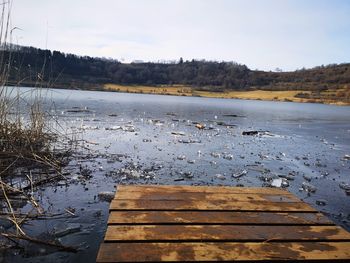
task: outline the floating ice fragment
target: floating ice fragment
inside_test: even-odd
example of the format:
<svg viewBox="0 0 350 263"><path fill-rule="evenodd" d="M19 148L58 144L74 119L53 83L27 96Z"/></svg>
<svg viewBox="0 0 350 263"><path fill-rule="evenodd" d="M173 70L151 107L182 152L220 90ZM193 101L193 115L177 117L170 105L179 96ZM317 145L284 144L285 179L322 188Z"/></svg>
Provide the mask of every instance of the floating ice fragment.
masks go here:
<svg viewBox="0 0 350 263"><path fill-rule="evenodd" d="M278 179L273 179L271 183L271 186L274 187L281 187L282 185L282 178L276 178Z"/></svg>
<svg viewBox="0 0 350 263"><path fill-rule="evenodd" d="M283 178L275 178L277 179L273 179L271 183L271 186L274 187L288 187L289 185L289 184L288 180L287 180Z"/></svg>
<svg viewBox="0 0 350 263"><path fill-rule="evenodd" d="M178 142L181 143L187 144L196 143L201 143L201 141L197 139L179 139Z"/></svg>
<svg viewBox="0 0 350 263"><path fill-rule="evenodd" d="M135 132L135 127L133 125L129 124L130 125L126 125L122 127L123 132L124 131L131 132Z"/></svg>
<svg viewBox="0 0 350 263"><path fill-rule="evenodd" d="M78 223L69 223L67 224L66 224L62 227L57 227L59 226L54 227L54 231L53 232L55 237L62 237L72 233L79 232L81 229L81 225Z"/></svg>
<svg viewBox="0 0 350 263"><path fill-rule="evenodd" d="M350 191L350 184L343 182L342 181L339 185L340 188L347 191Z"/></svg>
<svg viewBox="0 0 350 263"><path fill-rule="evenodd" d="M181 155L177 156L178 161L179 160L183 160L186 159L186 156L184 155Z"/></svg>
<svg viewBox="0 0 350 263"><path fill-rule="evenodd" d="M216 174L215 177L221 180L226 180L226 177L224 175L220 174Z"/></svg>
<svg viewBox="0 0 350 263"><path fill-rule="evenodd" d="M343 160L350 160L350 155L346 155L348 154L344 155Z"/></svg>
<svg viewBox="0 0 350 263"><path fill-rule="evenodd" d="M215 158L219 158L220 157L220 153L214 152L213 153L212 151L211 156Z"/></svg>
<svg viewBox="0 0 350 263"><path fill-rule="evenodd" d="M232 177L237 178L241 177L247 174L248 173L247 170L242 170L236 173L234 173L233 172Z"/></svg>

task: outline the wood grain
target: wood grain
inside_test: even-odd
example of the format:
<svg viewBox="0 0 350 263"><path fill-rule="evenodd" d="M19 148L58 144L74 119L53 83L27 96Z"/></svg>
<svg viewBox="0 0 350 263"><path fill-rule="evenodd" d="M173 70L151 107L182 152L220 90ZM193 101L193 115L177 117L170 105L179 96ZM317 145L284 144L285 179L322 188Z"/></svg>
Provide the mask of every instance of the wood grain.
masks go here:
<svg viewBox="0 0 350 263"><path fill-rule="evenodd" d="M213 210L215 211L220 210L243 211L288 211L311 212L317 212L317 211L305 203L299 202L262 202L258 201L242 202L233 202L225 200L213 200L209 201L199 200L201 201L193 200L142 200L144 199L136 200L120 200L116 199L111 202L110 210L176 210Z"/></svg>
<svg viewBox="0 0 350 263"><path fill-rule="evenodd" d="M103 243L97 257L98 262L169 262L213 262L217 261L252 262L271 262L275 261L292 262L298 261L309 262L321 261L328 262L335 262L338 260L345 262L350 258L350 242L294 242L272 243L251 242L241 243L228 242L216 243L201 242L199 243Z"/></svg>
<svg viewBox="0 0 350 263"><path fill-rule="evenodd" d="M334 262L350 262L350 233L336 225L319 212L284 189L268 188L251 188L211 186L171 186L145 185L139 186L119 186L115 198L110 205L110 214L104 241L101 245L96 262L216 262Z"/></svg>
<svg viewBox="0 0 350 263"><path fill-rule="evenodd" d="M318 241L339 240L350 240L350 233L337 226L272 226L264 226L230 225L136 225L132 226L114 225L109 225L105 237L105 241L182 241L259 241L264 242L267 240L282 241L301 240L299 241L312 240Z"/></svg>
<svg viewBox="0 0 350 263"><path fill-rule="evenodd" d="M118 185L117 189L117 193L126 192L132 192L155 193L162 193L177 192L175 193L184 192L189 192L212 193L222 193L241 194L254 193L263 194L267 194L294 195L284 189L265 187L242 187L220 186L199 186L177 185Z"/></svg>
<svg viewBox="0 0 350 263"><path fill-rule="evenodd" d="M111 211L108 222L108 224L244 224L257 225L261 224L276 225L333 225L334 223L320 213L301 213L297 212L293 213L283 212L285 213L257 212L239 212L205 211Z"/></svg>

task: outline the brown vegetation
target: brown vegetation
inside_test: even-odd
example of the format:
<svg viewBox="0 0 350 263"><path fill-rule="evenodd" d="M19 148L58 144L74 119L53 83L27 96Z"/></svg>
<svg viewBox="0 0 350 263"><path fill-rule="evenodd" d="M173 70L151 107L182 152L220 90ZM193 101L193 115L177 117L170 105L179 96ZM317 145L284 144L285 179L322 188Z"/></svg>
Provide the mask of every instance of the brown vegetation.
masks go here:
<svg viewBox="0 0 350 263"><path fill-rule="evenodd" d="M239 91L225 90L221 92L199 89L190 86L174 85L170 86L164 85L158 87L152 86L135 86L137 85L130 86L111 84L106 84L103 90L110 91L133 93L158 94L161 95L188 96L234 99L261 100L296 102L320 103L342 105L350 105L350 84L343 89L336 89L319 91L301 90L261 90L257 89L245 91Z"/></svg>
<svg viewBox="0 0 350 263"><path fill-rule="evenodd" d="M61 170L69 150L56 152L55 147L59 146L56 140L57 135L53 129L42 106L42 91L40 83L41 79L39 73L36 82L36 88L29 91L24 91L17 87L7 87L6 85L12 65L12 54L8 51L9 57L5 60L2 52L0 55L0 204L2 208L0 216L1 220L10 222L14 227L15 232L10 230L6 233L1 230L0 237L0 248L8 248L12 246L19 246L19 240L24 240L41 244L58 247L58 249L67 250L68 248L60 245L47 242L30 237L23 231L21 225L30 219L45 216L45 213L33 195L35 187L52 180L63 177ZM12 45L7 42L10 38L12 30L9 29L9 22L11 1L2 1L0 5L2 9L0 13L0 45L3 50ZM26 214L19 214L13 204L13 200L24 200L32 205L33 210ZM20 182L15 183L11 182L13 178L21 178ZM4 242L5 239L10 242Z"/></svg>

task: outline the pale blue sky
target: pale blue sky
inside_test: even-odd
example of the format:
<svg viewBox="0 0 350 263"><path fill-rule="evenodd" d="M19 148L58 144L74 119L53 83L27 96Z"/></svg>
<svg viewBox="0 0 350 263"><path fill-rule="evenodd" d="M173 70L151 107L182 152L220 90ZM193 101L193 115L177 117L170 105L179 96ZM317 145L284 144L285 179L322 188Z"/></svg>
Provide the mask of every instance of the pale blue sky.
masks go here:
<svg viewBox="0 0 350 263"><path fill-rule="evenodd" d="M51 49L82 55L110 57L127 62L135 60L154 61L159 60L198 59L234 61L244 64L253 69L273 70L278 67L284 70L293 70L304 67L311 67L324 64L350 62L350 1L322 0L216 0L49 0L13 0L12 17L12 27L16 26L22 29L14 31L13 39L19 44Z"/></svg>

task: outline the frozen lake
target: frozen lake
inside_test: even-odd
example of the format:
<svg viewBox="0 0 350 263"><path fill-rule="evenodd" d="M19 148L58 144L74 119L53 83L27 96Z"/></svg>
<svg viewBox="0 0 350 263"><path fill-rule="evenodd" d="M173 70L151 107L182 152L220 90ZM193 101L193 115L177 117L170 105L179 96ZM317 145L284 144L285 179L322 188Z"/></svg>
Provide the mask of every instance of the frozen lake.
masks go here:
<svg viewBox="0 0 350 263"><path fill-rule="evenodd" d="M70 90L52 90L43 93L48 99L45 104L46 109L58 120L63 129L72 129L78 133L77 138L84 140L85 155L77 155L66 168L71 174L68 185L59 184L39 189L36 194L46 209L53 213L72 207L75 211L75 217L43 221L34 221L32 226L24 227L34 237L49 231L61 224L79 223L82 227L79 232L64 236L61 240L63 244L81 246L82 250L76 254L57 252L34 253L26 256L7 255L13 262L20 261L36 262L53 259L57 262L93 262L105 230L109 203L98 200L97 195L102 191L115 191L116 184L175 184L198 185L269 186L285 187L291 192L325 214L335 222L350 230L350 196L346 194L350 192L350 160L346 159L350 152L350 107L282 102L233 100L192 97L182 97ZM91 178L82 181L79 177L80 168L90 171ZM247 131L258 131L257 135L241 135Z"/></svg>

